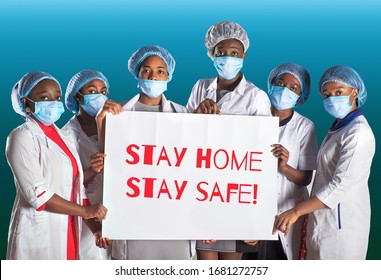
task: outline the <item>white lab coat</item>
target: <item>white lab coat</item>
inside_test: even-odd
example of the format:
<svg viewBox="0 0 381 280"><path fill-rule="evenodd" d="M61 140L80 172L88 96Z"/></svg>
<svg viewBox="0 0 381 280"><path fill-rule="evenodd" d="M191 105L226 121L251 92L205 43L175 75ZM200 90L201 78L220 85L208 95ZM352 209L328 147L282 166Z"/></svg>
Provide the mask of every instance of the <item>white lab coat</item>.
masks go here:
<svg viewBox="0 0 381 280"><path fill-rule="evenodd" d="M289 152L288 165L299 170L311 171L316 169L316 162L318 150L317 138L315 128L313 122L298 113L294 111L293 115L289 122L279 128L279 143L283 145ZM286 176L278 171L278 214L290 209L302 201L307 200L309 196L307 187L298 185L287 179ZM280 237L284 252L289 260L293 260L298 259L301 241L302 228L303 224L303 219L299 219L290 229L286 238L283 233L278 232Z"/></svg>
<svg viewBox="0 0 381 280"><path fill-rule="evenodd" d="M191 260L196 258L195 244L195 240L113 240L112 257L119 260L180 260ZM168 100L167 100L163 93L161 103L162 112L183 113L188 113L185 107ZM122 105L125 111L136 111L135 105L139 99L140 94L137 94L130 100Z"/></svg>
<svg viewBox="0 0 381 280"><path fill-rule="evenodd" d="M222 114L239 115L271 116L270 106L270 102L266 93L247 80L243 75L241 81L233 91L226 94L217 102ZM193 112L199 105L203 101L208 98L216 101L217 97L217 83L218 77L213 79L202 79L197 81L193 88L186 107L189 112Z"/></svg>
<svg viewBox="0 0 381 280"><path fill-rule="evenodd" d="M307 259L321 259L325 260L338 259L366 259L370 226L370 202L368 182L372 160L375 152L375 139L373 133L364 116L359 116L347 125L336 131L329 131L321 146L318 156L317 169L311 195L314 195L328 207L310 213L307 228Z"/></svg>
<svg viewBox="0 0 381 280"><path fill-rule="evenodd" d="M67 132L73 137L72 141L74 142L80 158L82 166L84 170L91 167L90 157L99 151L98 145L91 140L83 131L79 122L78 121L77 116L73 116L65 126L60 131ZM95 243L95 239L94 235L87 225L83 222L82 226L81 239L81 259L86 260L96 260L111 259L111 245L107 249L99 248ZM85 187L86 193L91 205L94 205L98 203L102 203L103 193L103 170Z"/></svg>
<svg viewBox="0 0 381 280"><path fill-rule="evenodd" d="M16 195L11 216L8 238L7 259L44 260L67 260L67 245L68 215L52 213L47 211L39 211L35 210L44 205L55 193L65 199L70 200L72 188L72 166L69 157L62 151L60 147L48 138L33 119L27 118L25 123L13 130L8 136L6 146L6 155L8 163L12 170L16 188ZM56 127L58 132L77 162L79 170L79 177L74 183L74 201L80 205L85 197L83 184L83 175L80 160L73 143ZM78 242L82 222L80 217L75 217L77 238Z"/></svg>

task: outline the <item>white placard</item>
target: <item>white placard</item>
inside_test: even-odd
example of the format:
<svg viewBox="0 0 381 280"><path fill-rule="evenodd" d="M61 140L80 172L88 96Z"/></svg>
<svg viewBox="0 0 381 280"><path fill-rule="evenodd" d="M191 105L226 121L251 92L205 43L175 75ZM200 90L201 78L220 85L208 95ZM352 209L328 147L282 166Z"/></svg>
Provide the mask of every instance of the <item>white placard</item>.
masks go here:
<svg viewBox="0 0 381 280"><path fill-rule="evenodd" d="M113 239L183 239L190 240L221 239L240 239L273 240L277 238L271 233L277 209L277 160L270 152L270 145L278 142L278 118L228 115L185 114L140 112L124 112L116 116L109 114L106 119L106 130L104 192L103 204L108 208L107 218L103 223L103 235Z"/></svg>

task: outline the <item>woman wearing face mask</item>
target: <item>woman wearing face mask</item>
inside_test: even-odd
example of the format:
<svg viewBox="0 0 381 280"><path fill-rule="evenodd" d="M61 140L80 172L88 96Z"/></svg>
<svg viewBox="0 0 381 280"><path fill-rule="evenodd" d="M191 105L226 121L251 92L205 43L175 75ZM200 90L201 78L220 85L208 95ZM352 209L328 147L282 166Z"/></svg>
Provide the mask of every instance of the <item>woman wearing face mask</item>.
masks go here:
<svg viewBox="0 0 381 280"><path fill-rule="evenodd" d="M65 97L65 104L68 110L76 114L62 129L63 132L67 132L73 137L73 141L79 154L84 173L84 184L87 196L91 205L94 205L102 202L103 192L103 159L105 155L99 152L97 127L95 116L102 107L108 98L109 87L109 83L107 79L101 72L94 70L83 70L72 77L67 86ZM111 259L111 246L105 250L96 246L94 240L93 232L84 223L81 234L81 258L90 260L107 259Z"/></svg>
<svg viewBox="0 0 381 280"><path fill-rule="evenodd" d="M55 78L44 72L32 72L26 74L14 86L11 96L14 110L25 119L25 123L13 130L8 136L6 146L6 155L8 163L13 172L17 191L12 213L9 231L7 259L38 259L42 260L55 259L80 259L79 248L82 217L97 236L96 241L99 246L107 247L109 240L100 237L100 223L95 221L105 219L107 209L101 205L86 206L86 198L82 184L83 176L81 164L74 145L54 124L60 117L64 110L61 100L61 87Z"/></svg>
<svg viewBox="0 0 381 280"><path fill-rule="evenodd" d="M213 60L218 76L213 79L202 79L197 81L193 88L186 107L189 112L212 114L267 116L271 116L269 99L266 93L247 80L241 71L249 44L249 39L245 30L239 24L232 22L224 21L211 26L207 32L205 38L205 44L208 56ZM242 253L236 251L255 251L255 248L251 248L240 241L228 240L223 241L207 240L197 242L198 255L198 259L242 259Z"/></svg>
<svg viewBox="0 0 381 280"><path fill-rule="evenodd" d="M183 113L188 111L182 106L166 99L164 92L167 91L167 84L171 81L175 66L175 61L171 54L164 48L157 46L146 46L138 50L129 58L128 65L128 69L138 82L137 86L140 90L140 92L130 100L122 105L125 111L140 111L163 112L172 112Z"/></svg>
<svg viewBox="0 0 381 280"><path fill-rule="evenodd" d="M104 146L104 123L106 112L110 112L114 114L120 113L122 110L127 111L174 112L182 113L186 112L186 108L166 99L163 92L167 90L167 84L172 78L175 66L175 61L171 54L164 48L157 46L146 46L136 51L128 60L128 68L131 73L138 81L138 88L142 91L122 106L108 99L102 111L97 116L97 120L100 136L100 140L102 140L102 150ZM112 256L115 259L144 260L189 260L195 258L195 242L190 240L117 240L113 241Z"/></svg>
<svg viewBox="0 0 381 280"><path fill-rule="evenodd" d="M296 64L289 63L282 64L272 70L268 78L269 97L272 105L271 108L272 115L279 117L279 143L272 145L272 153L278 160L278 215L286 210L293 208L296 204L308 199L308 191L306 186L311 182L313 172L316 168L316 160L318 149L317 138L314 124L308 119L296 112L293 108L301 106L307 101L310 91L310 76L306 69ZM303 219L299 219L286 236L279 234L279 240L275 241L259 241L259 259L288 259L293 260L299 258L299 252L301 244ZM256 242L247 242L252 244Z"/></svg>
<svg viewBox="0 0 381 280"><path fill-rule="evenodd" d="M323 97L324 109L336 119L322 143L319 152L317 162L317 168L310 199L299 204L278 216L274 224L274 234L278 230L287 235L291 227L301 215L309 214L307 229L307 259L366 259L370 226L370 202L368 184L368 180L375 149L375 139L373 133L362 112L358 108L366 102L367 94L363 81L356 71L351 68L342 66L334 66L325 71L319 82L319 91Z"/></svg>
<svg viewBox="0 0 381 280"><path fill-rule="evenodd" d="M246 31L238 24L233 22L224 21L211 26L207 32L205 38L205 45L207 49L207 53L214 63L218 76L213 79L202 79L196 82L193 88L186 107L189 112L217 114L253 115L260 116L270 116L270 103L266 93L247 80L241 71L246 54L250 44Z"/></svg>

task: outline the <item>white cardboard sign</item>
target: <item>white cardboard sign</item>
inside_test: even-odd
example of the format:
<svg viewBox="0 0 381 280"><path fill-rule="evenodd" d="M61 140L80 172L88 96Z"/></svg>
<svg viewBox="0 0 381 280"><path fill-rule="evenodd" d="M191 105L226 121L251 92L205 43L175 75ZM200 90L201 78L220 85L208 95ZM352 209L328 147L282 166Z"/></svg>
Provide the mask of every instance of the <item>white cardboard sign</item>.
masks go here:
<svg viewBox="0 0 381 280"><path fill-rule="evenodd" d="M203 240L207 239L242 240L247 239L264 240L273 240L277 237L272 235L272 227L277 210L277 160L270 152L270 145L278 142L278 118L229 115L215 115L139 112L124 112L116 116L108 114L106 120L106 134L104 180L104 196L103 203L108 209L107 217L103 224L103 235L113 239L166 239Z"/></svg>

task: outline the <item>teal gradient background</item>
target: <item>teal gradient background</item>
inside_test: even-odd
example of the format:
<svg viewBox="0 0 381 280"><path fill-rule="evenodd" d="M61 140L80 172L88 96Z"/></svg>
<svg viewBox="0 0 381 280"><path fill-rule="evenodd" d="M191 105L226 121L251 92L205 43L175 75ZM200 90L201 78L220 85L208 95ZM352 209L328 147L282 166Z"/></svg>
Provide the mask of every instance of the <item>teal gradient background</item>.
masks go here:
<svg viewBox="0 0 381 280"><path fill-rule="evenodd" d="M5 151L6 138L11 130L22 123L23 119L12 110L10 93L13 86L26 72L45 71L56 77L65 91L67 83L74 74L83 69L95 69L105 73L111 85L110 96L117 101L129 99L138 92L136 82L127 69L128 57L141 46L155 44L167 48L176 59L177 64L173 79L168 86L166 97L185 106L193 84L200 78L207 78L216 76L212 61L207 57L204 42L205 33L212 24L224 20L237 21L247 30L251 43L243 69L247 79L267 92L267 77L272 68L283 62L295 62L307 68L312 76L312 91L308 102L298 111L315 122L320 144L333 120L323 109L322 99L317 91L317 84L322 73L329 67L335 65L346 65L354 68L364 79L368 92L368 100L362 108L374 132L378 144L381 139L380 110L381 98L379 70L381 65L381 2L374 0L303 1L299 0L284 1L280 0L257 1L253 0L217 1L178 1L110 0L106 1L66 0L48 1L2 0L0 4L0 92L3 99L1 105L0 148ZM372 221L367 259L381 259L380 186L381 153L378 146L369 183L372 206ZM15 194L13 176L3 153L0 159L0 167L2 180L0 236L0 258L5 260L9 219ZM71 115L67 110L58 122L60 127L67 122Z"/></svg>

